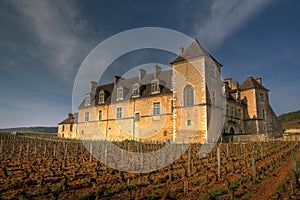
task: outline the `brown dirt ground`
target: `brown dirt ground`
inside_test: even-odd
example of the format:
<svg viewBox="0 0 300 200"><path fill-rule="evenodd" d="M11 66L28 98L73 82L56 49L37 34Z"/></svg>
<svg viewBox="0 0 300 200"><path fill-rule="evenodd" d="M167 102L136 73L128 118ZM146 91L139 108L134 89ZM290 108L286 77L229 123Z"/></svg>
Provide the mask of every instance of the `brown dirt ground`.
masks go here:
<svg viewBox="0 0 300 200"><path fill-rule="evenodd" d="M262 183L255 185L251 191L253 195L249 198L251 199L256 200L269 200L278 190L281 184L286 180L288 175L292 170L292 159L293 158L289 157L284 164L273 172L273 176L263 181ZM298 151L295 158L299 159L300 155L300 151Z"/></svg>

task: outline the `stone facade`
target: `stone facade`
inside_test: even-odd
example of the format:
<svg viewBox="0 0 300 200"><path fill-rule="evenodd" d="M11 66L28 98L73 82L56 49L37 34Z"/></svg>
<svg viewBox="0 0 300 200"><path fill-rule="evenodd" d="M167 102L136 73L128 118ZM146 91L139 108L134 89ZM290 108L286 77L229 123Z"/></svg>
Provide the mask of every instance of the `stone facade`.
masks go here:
<svg viewBox="0 0 300 200"><path fill-rule="evenodd" d="M77 138L77 114L72 115L74 114L69 113L67 118L58 124L58 135L59 137L72 138Z"/></svg>
<svg viewBox="0 0 300 200"><path fill-rule="evenodd" d="M75 133L66 133L67 124L59 123L59 136L70 136L78 138L118 140L157 141L192 142L204 142L218 139L221 131L224 135L233 134L263 134L269 137L279 136L281 132L281 126L269 103L268 91L262 84L261 78L255 79L251 76L241 85L230 78L221 81L221 71L222 65L217 61L195 40L186 50L182 50L177 58L171 64L173 70L163 71L155 64L153 73L147 74L145 70L139 69L137 77L125 79L115 75L114 83L98 86L96 82L90 81L90 89L78 109L78 121L74 121ZM65 129L62 131L63 125Z"/></svg>

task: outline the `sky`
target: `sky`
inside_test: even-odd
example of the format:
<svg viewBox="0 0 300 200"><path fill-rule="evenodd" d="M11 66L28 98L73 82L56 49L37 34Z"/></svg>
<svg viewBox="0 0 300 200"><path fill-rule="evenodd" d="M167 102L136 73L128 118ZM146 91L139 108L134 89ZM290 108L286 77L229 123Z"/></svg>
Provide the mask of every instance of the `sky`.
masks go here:
<svg viewBox="0 0 300 200"><path fill-rule="evenodd" d="M90 51L103 41L116 34L130 29L142 27L161 27L176 30L199 40L204 47L223 65L222 72L222 78L230 77L242 83L250 74L254 77L262 77L263 85L270 90L269 96L271 105L277 115L292 111L300 110L299 76L300 68L298 61L300 57L300 1L294 0L248 0L244 1L234 0L219 1L181 0L163 0L141 1L137 0L115 1L43 0L0 0L0 128L28 126L55 126L66 117L68 112L72 112L72 93L74 81L81 64ZM145 63L152 63L153 57L165 58L165 62L158 59L153 61L168 64L173 55L162 52L147 50L140 52L133 52L127 55L127 60L121 58L114 62L106 72L106 77L112 77L118 73L125 73L128 68Z"/></svg>

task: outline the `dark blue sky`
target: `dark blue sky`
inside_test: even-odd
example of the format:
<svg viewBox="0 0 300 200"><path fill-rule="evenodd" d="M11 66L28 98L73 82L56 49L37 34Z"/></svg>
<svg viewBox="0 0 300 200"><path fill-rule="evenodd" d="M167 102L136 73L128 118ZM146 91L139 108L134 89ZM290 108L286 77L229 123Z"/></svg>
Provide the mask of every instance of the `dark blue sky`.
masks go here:
<svg viewBox="0 0 300 200"><path fill-rule="evenodd" d="M0 109L0 127L30 126L43 125L55 125L66 117L67 113L72 111L72 89L76 73L87 54L98 44L114 34L134 28L151 26L168 28L176 30L198 39L223 66L222 77L231 77L241 83L250 75L256 77L261 76L264 84L270 91L270 100L275 112L279 114L300 109L299 77L300 69L298 61L300 57L300 11L300 2L296 0L285 1L281 0L258 0L240 1L236 0L216 1L183 0L173 1L135 1L131 0L123 1L83 1L4 0L0 2ZM150 54L144 52L145 57L148 63Z"/></svg>

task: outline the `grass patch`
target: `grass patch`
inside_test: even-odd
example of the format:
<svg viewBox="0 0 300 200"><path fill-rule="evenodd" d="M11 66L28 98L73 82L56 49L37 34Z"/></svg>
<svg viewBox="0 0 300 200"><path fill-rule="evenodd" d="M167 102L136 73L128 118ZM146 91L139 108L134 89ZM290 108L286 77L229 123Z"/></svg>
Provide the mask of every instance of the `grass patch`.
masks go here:
<svg viewBox="0 0 300 200"><path fill-rule="evenodd" d="M148 200L152 200L159 199L159 195L157 193L153 192L151 192L147 197L146 199Z"/></svg>
<svg viewBox="0 0 300 200"><path fill-rule="evenodd" d="M253 194L249 191L248 191L242 196L245 198L250 198L252 195Z"/></svg>
<svg viewBox="0 0 300 200"><path fill-rule="evenodd" d="M227 193L227 191L224 187L220 187L220 188L216 190L212 190L210 193L211 196L214 197Z"/></svg>
<svg viewBox="0 0 300 200"><path fill-rule="evenodd" d="M209 200L211 199L207 196L209 195L205 195L201 197L200 196L199 200Z"/></svg>

